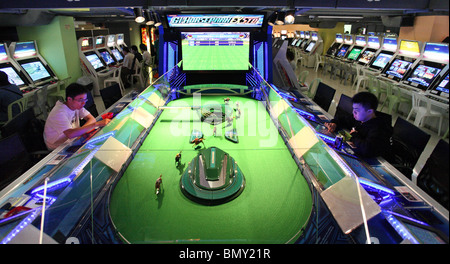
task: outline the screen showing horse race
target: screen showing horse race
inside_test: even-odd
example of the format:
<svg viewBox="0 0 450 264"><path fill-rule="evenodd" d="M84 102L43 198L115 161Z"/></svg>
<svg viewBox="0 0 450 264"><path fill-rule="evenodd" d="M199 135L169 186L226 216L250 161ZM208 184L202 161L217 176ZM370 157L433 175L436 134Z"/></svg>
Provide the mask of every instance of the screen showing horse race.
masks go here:
<svg viewBox="0 0 450 264"><path fill-rule="evenodd" d="M181 35L182 50L183 66L183 70L248 70L249 66L250 34L249 32L182 32Z"/></svg>

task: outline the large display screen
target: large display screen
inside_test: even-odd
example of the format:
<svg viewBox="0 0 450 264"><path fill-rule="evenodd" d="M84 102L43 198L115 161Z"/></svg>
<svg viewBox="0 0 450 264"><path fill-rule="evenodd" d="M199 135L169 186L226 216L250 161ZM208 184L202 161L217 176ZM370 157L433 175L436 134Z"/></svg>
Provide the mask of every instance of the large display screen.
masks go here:
<svg viewBox="0 0 450 264"><path fill-rule="evenodd" d="M376 52L374 51L376 50L367 49L362 53L361 57L358 60L359 63L365 64L369 63L374 56Z"/></svg>
<svg viewBox="0 0 450 264"><path fill-rule="evenodd" d="M42 63L38 60L39 61L33 61L29 62L21 63L22 68L26 71L31 78L33 82L35 82L51 77L49 73Z"/></svg>
<svg viewBox="0 0 450 264"><path fill-rule="evenodd" d="M183 66L183 70L248 70L249 64L250 35L249 32L182 32L181 37Z"/></svg>
<svg viewBox="0 0 450 264"><path fill-rule="evenodd" d="M430 60L439 61L443 61L448 62L449 60L449 47L447 43L426 43L425 50L424 48L423 58L426 58Z"/></svg>
<svg viewBox="0 0 450 264"><path fill-rule="evenodd" d="M7 58L7 54L5 49L5 45L4 44L0 44L0 61L2 60L6 60Z"/></svg>
<svg viewBox="0 0 450 264"><path fill-rule="evenodd" d="M419 56L420 54L420 49L419 44L417 41L413 41L401 40L399 49L399 53L402 54L406 54L414 56Z"/></svg>
<svg viewBox="0 0 450 264"><path fill-rule="evenodd" d="M440 72L442 70L434 67L423 65L418 65L414 70L410 77L407 78L407 80L413 83L416 83L421 86L425 88L429 86L438 75Z"/></svg>
<svg viewBox="0 0 450 264"><path fill-rule="evenodd" d="M439 84L436 88L436 90L443 92L448 94L449 92L449 75L448 73L445 77Z"/></svg>
<svg viewBox="0 0 450 264"><path fill-rule="evenodd" d="M335 55L338 49L341 44L341 43L336 42L327 50L327 54L330 55Z"/></svg>
<svg viewBox="0 0 450 264"><path fill-rule="evenodd" d="M113 55L116 59L118 61L124 60L123 59L123 57L119 50L115 49L110 50L112 51Z"/></svg>
<svg viewBox="0 0 450 264"><path fill-rule="evenodd" d="M344 44L340 49L337 54L336 57L344 57L349 47L349 45Z"/></svg>
<svg viewBox="0 0 450 264"><path fill-rule="evenodd" d="M26 42L17 42L15 47L14 56L16 58L21 58L30 56L34 56L37 54L35 46L34 41L28 41Z"/></svg>
<svg viewBox="0 0 450 264"><path fill-rule="evenodd" d="M110 54L107 50L103 50L101 51L100 52L100 53L103 59L107 65L113 64L115 62L113 58L112 58Z"/></svg>
<svg viewBox="0 0 450 264"><path fill-rule="evenodd" d="M350 60L356 60L360 54L362 50L362 48L360 47L354 47L350 52L347 58Z"/></svg>
<svg viewBox="0 0 450 264"><path fill-rule="evenodd" d="M97 55L98 54L89 54L91 55L86 55L86 57L91 64L95 70L96 70L104 66L100 59Z"/></svg>
<svg viewBox="0 0 450 264"><path fill-rule="evenodd" d="M412 63L412 62L405 61L397 58L398 59L395 59L386 72L386 74L393 76L399 79L402 79L407 71L410 67Z"/></svg>
<svg viewBox="0 0 450 264"><path fill-rule="evenodd" d="M311 52L316 43L315 41L311 41L308 45L306 49L306 52Z"/></svg>
<svg viewBox="0 0 450 264"><path fill-rule="evenodd" d="M371 67L376 68L381 70L384 69L384 68L391 59L393 55L394 54L384 53L380 53L372 64Z"/></svg>
<svg viewBox="0 0 450 264"><path fill-rule="evenodd" d="M19 76L15 70L11 67L2 67L4 68L0 68L0 72L1 71L5 72L8 76L8 78L9 82L18 86L25 84L24 82Z"/></svg>

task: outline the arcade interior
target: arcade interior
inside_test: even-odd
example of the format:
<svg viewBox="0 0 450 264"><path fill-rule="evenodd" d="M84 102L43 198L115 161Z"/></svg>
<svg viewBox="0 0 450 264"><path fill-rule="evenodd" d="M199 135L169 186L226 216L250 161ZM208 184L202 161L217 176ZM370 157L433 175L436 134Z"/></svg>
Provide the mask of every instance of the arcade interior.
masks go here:
<svg viewBox="0 0 450 264"><path fill-rule="evenodd" d="M0 70L8 75L9 82L19 87L24 97L5 106L6 118L0 122L0 244L372 244L449 244L449 238L449 86L448 1L413 1L308 1L246 1L245 6L237 1L186 1L35 1L15 0L0 4ZM362 91L374 94L379 100L378 115L387 117L393 129L390 140L392 157L361 157L351 145L351 132L345 129L329 132L325 125L336 117L353 117L352 96ZM44 143L43 130L49 113L58 100L65 101L65 88L75 81L89 90L85 108L98 120L110 118L111 122L49 150ZM123 74L128 51L134 45L142 53L141 43L150 54L150 59L134 60L129 76Z"/></svg>

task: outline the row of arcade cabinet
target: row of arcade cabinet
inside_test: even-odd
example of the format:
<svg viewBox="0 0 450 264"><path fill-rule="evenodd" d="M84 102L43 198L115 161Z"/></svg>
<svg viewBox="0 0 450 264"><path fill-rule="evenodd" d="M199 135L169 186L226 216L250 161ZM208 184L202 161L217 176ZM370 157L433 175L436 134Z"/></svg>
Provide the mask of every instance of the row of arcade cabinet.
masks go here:
<svg viewBox="0 0 450 264"><path fill-rule="evenodd" d="M323 41L318 32L314 31L300 31L300 37L292 39L289 46L299 51L303 61L302 64L305 66L310 68L315 66L316 59L315 54L323 54Z"/></svg>
<svg viewBox="0 0 450 264"><path fill-rule="evenodd" d="M272 39L273 83L278 87L282 87L287 88L291 87L297 89L301 88L297 80L296 74L286 59L287 50L292 50L295 54L297 59L300 58L303 66L310 67L314 67L316 60L316 55L321 55L323 51L323 41L318 33L314 31L308 31L304 32L302 30L300 35L304 38L290 38L286 39L282 37Z"/></svg>
<svg viewBox="0 0 450 264"><path fill-rule="evenodd" d="M323 41L318 32L314 31L300 31L300 34L298 38L288 38L286 39L288 43L288 48L293 49L303 61L302 64L307 67L314 67L316 61L315 54L322 54L323 50ZM281 38L273 38L272 48L276 50L272 53L276 55L278 49L280 49L282 44L285 39Z"/></svg>
<svg viewBox="0 0 450 264"><path fill-rule="evenodd" d="M369 36L361 35L340 34L338 33L333 43L326 52L326 56L362 66L362 69L367 73L378 77L386 81L390 81L411 92L425 93L428 97L441 103L448 104L449 93L448 86L449 71L448 67L449 59L449 49L447 43L435 43L429 42L423 43L419 41L399 39L395 36L377 36L373 35Z"/></svg>
<svg viewBox="0 0 450 264"><path fill-rule="evenodd" d="M5 72L8 75L10 83L15 84L25 93L32 91L40 87L50 83L57 82L58 78L49 65L39 52L36 41L25 41L23 42L13 42L10 44L4 43L0 43L0 70Z"/></svg>
<svg viewBox="0 0 450 264"><path fill-rule="evenodd" d="M123 40L124 36L123 34L118 34L114 35L100 36L93 37L82 37L78 39L78 50L83 72L86 76L90 76L94 84L94 95L100 95L101 83L102 79L111 76L118 66L123 62L124 56L122 52L123 47L127 46Z"/></svg>

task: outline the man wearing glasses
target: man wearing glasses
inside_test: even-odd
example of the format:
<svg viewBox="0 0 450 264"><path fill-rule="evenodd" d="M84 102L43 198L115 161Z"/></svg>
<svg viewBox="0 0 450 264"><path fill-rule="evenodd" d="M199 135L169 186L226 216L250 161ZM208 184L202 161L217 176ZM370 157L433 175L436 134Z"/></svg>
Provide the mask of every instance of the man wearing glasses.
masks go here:
<svg viewBox="0 0 450 264"><path fill-rule="evenodd" d="M63 143L68 139L78 137L98 127L102 127L106 125L110 122L110 119L105 119L98 121L83 107L87 101L87 94L89 91L84 87L76 83L71 83L66 89L66 101L64 102L58 101L49 114L45 124L44 133L44 140L48 149L53 150ZM82 126L80 126L80 118L87 122Z"/></svg>

